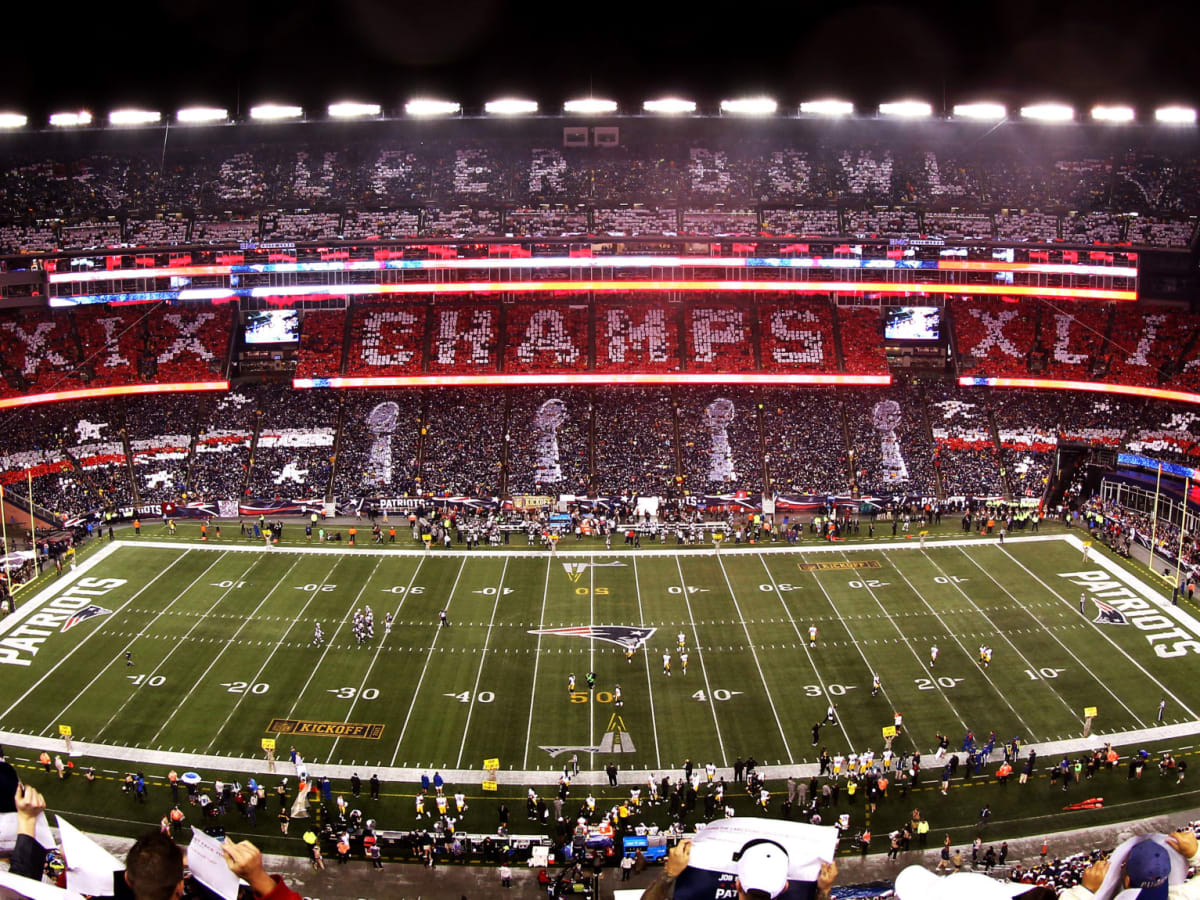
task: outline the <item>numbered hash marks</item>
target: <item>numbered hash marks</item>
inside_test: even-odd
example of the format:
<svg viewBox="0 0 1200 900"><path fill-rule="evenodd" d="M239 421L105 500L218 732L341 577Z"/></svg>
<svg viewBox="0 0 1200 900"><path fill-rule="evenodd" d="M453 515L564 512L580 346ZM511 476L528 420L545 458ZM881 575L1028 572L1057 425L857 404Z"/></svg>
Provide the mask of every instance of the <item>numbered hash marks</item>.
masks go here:
<svg viewBox="0 0 1200 900"><path fill-rule="evenodd" d="M1063 539L1024 544L1010 539L1005 545L837 547L805 544L797 553L631 554L589 556L240 552L201 546L113 546L0 624L0 662L7 689L0 729L50 736L69 721L78 740L255 757L270 720L371 725L371 739L330 731L280 736L284 748L295 742L309 759L461 769L498 756L504 769L555 770L576 753L582 767L665 770L684 762L728 764L751 753L762 762L815 760L822 745L834 750L881 749L880 731L900 712L905 726L896 749L928 748L938 731L958 742L965 731L1036 743L1079 735L1084 707L1098 706L1097 734L1154 727L1160 698L1167 698L1163 725L1197 721L1188 685L1200 675L1200 626L1184 606L1163 608ZM360 644L353 635L353 613L371 606L375 635ZM1122 615L1099 617L1097 599ZM682 631L689 664L685 675L678 636Z"/></svg>

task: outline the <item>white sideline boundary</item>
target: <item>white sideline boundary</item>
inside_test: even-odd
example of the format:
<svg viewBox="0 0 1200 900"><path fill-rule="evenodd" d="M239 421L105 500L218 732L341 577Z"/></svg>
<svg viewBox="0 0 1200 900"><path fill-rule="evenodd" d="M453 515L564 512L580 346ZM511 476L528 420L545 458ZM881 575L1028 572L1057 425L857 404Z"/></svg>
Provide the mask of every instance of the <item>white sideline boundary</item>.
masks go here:
<svg viewBox="0 0 1200 900"><path fill-rule="evenodd" d="M207 782L236 773L256 775L263 779L290 777L294 774L285 754L276 762L277 772L269 775L265 759L148 750L72 740L72 757L135 764L139 766L154 765L181 771L194 770ZM1022 745L1023 756L1031 749L1036 749L1040 759L1047 763L1055 757L1102 747L1106 742L1121 747L1139 747L1145 744L1200 734L1200 722L1188 722L1118 733L1095 732L1089 737ZM419 767L371 766L368 761L354 761L349 765L333 765L306 758L305 765L311 775L347 779L354 773L374 772L383 782L418 784L422 774L429 774L437 766ZM0 730L0 740L12 760L14 748L61 753L65 752L64 740ZM500 784L511 786L557 785L561 770L510 770L492 772ZM766 779L776 780L788 777L809 778L818 774L818 763L791 765L757 766ZM481 761L477 768L438 769L448 783L465 785L481 781L483 774ZM573 784L608 786L608 778L603 770L582 770L571 780ZM644 786L647 776L663 770L624 769L619 774L620 784ZM718 766L718 775L732 783L732 767ZM933 777L933 770L925 769L926 775Z"/></svg>
<svg viewBox="0 0 1200 900"><path fill-rule="evenodd" d="M506 557L517 555L549 557L594 557L595 551L472 551L376 550L368 548L280 547L175 542L116 540L97 551L84 562L30 598L0 624L0 636L123 547L175 550L340 555L354 554L407 556ZM118 762L212 773L213 779L235 773L269 776L265 759L152 750L73 740L73 755ZM1136 746L1200 734L1200 720L1121 732L1095 732L1089 737L1026 744L1022 750L1036 749L1043 759L1099 747L1108 742L1118 746ZM1163 594L1101 552L1093 552L1083 568L1097 565L1200 637L1200 620L1170 602ZM721 549L719 554L784 555L860 552L886 548L886 552L922 548L917 540L869 544L813 543L778 547L754 545ZM347 780L356 771L369 770L391 783L416 783L428 769L419 767L370 766L368 760L354 760L348 765L324 765L315 760L305 760L311 773ZM924 548L986 546L1062 541L1082 553L1085 544L1072 533L999 538L978 537L926 540ZM64 740L5 730L0 732L0 745L40 752L63 753ZM558 770L511 770L494 772L498 782L510 785L556 785ZM758 767L767 779L816 776L819 766L813 763ZM619 555L644 556L717 555L717 550L650 549L623 551ZM468 784L481 779L481 768L441 769L450 783ZM575 782L590 785L608 785L607 775L600 771L581 771ZM642 784L652 769L622 770L620 782ZM279 777L291 774L289 763L278 761ZM719 766L719 774L732 780L732 768Z"/></svg>

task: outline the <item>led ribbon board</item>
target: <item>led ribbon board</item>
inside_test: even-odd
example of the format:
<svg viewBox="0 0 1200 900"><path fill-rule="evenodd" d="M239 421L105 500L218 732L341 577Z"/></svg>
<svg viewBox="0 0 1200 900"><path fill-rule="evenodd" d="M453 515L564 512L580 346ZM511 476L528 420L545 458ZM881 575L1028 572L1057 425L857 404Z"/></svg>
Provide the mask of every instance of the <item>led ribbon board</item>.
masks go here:
<svg viewBox="0 0 1200 900"><path fill-rule="evenodd" d="M232 298L301 296L314 298L335 296L448 295L499 293L531 294L553 292L563 293L610 292L755 292L801 294L835 293L856 295L875 294L912 296L957 295L1136 301L1138 292L1130 290L1013 285L827 281L569 281L379 284L304 285L245 288L197 288L139 293L120 293L51 298L50 305L56 307L105 303L128 303L155 300L227 300Z"/></svg>
<svg viewBox="0 0 1200 900"><path fill-rule="evenodd" d="M1111 384L1098 382L1025 378L973 376L961 376L958 383L962 386L1004 387L1051 389L1108 393L1152 398L1185 403L1200 404L1200 394L1134 385Z"/></svg>
<svg viewBox="0 0 1200 900"><path fill-rule="evenodd" d="M1021 272L1038 274L1135 278L1138 273L1137 266L1108 266L1087 264L995 262L987 261L887 259L831 257L709 257L687 256L602 256L590 257L346 260L210 265L168 266L164 267L56 272L49 276L50 284L59 284L180 277L380 271L395 270L471 270L608 269L689 268L854 269L960 271L987 273Z"/></svg>
<svg viewBox="0 0 1200 900"><path fill-rule="evenodd" d="M131 385L100 388L92 388L34 394L0 400L0 409L5 409L46 403L127 395L152 394L175 392L214 391L228 391L229 381L217 382L193 382Z"/></svg>
<svg viewBox="0 0 1200 900"><path fill-rule="evenodd" d="M892 380L889 374L875 375L748 373L611 373L582 372L577 373L457 375L371 376L355 377L293 378L293 387L299 389L322 388L385 388L447 386L500 386L581 385L716 385L741 384L789 385L890 385Z"/></svg>

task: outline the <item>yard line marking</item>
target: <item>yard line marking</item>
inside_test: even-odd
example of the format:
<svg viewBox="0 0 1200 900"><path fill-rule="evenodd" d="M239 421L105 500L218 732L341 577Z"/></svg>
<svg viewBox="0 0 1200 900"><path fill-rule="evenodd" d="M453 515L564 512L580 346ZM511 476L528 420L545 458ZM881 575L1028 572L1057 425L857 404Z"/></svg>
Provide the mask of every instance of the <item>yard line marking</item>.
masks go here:
<svg viewBox="0 0 1200 900"><path fill-rule="evenodd" d="M357 691L352 699L349 711L345 715L346 721L352 721L354 709L363 692L386 641L387 635L386 630L381 638L370 663ZM411 593L412 587L427 557L421 557L413 571L412 575L395 611L395 615L398 615L405 602ZM378 569L384 558L380 557L360 589L352 605L355 608ZM331 747L328 755L331 759L340 739L338 735Z"/></svg>
<svg viewBox="0 0 1200 900"><path fill-rule="evenodd" d="M436 645L437 639L442 629L440 624L435 631L411 701L391 760L390 765L394 766L400 747L405 735L414 708L420 696L420 690ZM464 555L443 609L448 610L452 601L468 557Z"/></svg>
<svg viewBox="0 0 1200 900"><path fill-rule="evenodd" d="M588 571L589 575L589 628L594 628L595 621L594 608L595 587L594 582L595 565L590 563L595 559L589 555ZM589 714L589 747L595 746L595 695L594 688L588 687L589 696L588 710ZM589 663L588 672L594 674L595 640L589 633L588 643ZM589 751L589 768L595 768L595 751Z"/></svg>
<svg viewBox="0 0 1200 900"><path fill-rule="evenodd" d="M742 626L756 666L782 739L786 753L790 762L793 757L786 735L773 700L772 692L767 683L751 637L744 619L728 574L723 562L718 554L716 559L724 577L738 616L742 621Z"/></svg>
<svg viewBox="0 0 1200 900"><path fill-rule="evenodd" d="M232 636L221 648L187 693L187 697L191 697L198 688L217 662L245 627L253 620L254 616L278 588L299 562L298 558L287 569L262 599L249 616L243 618L242 623ZM184 704L177 704L150 740L153 742L157 740L168 725L182 708ZM250 682L251 686L257 682L257 673L255 679ZM211 749L213 741L207 749Z"/></svg>
<svg viewBox="0 0 1200 900"><path fill-rule="evenodd" d="M205 620L209 614L227 598L234 589L232 585L223 591L216 601L200 616L183 637L177 640L163 658L158 661L148 677L152 678L165 666L176 650L185 645L191 635ZM124 701L113 713L105 724L97 733L97 737L103 734L107 728L124 710L137 693L135 690L130 692ZM234 585L238 581L244 579L248 574L262 559L255 559L234 581ZM142 632L160 617L156 616L150 623L143 627ZM171 602L176 602L179 597ZM218 560L224 558L224 554Z"/></svg>
<svg viewBox="0 0 1200 900"><path fill-rule="evenodd" d="M476 678L470 703L468 705L468 714L464 729L459 755L456 762L456 767L460 767L467 741L471 719L477 700L479 685L486 659L486 654L501 596L509 559L505 559L497 586L491 617L488 626Z"/></svg>
<svg viewBox="0 0 1200 900"><path fill-rule="evenodd" d="M695 647L705 682L707 695L721 752L722 765L729 766L717 716L716 704L709 681L702 651L700 646L697 627L688 597L688 586L682 571L679 556L675 555L675 560L682 590L682 595L688 610L688 620L692 626Z"/></svg>
<svg viewBox="0 0 1200 900"><path fill-rule="evenodd" d="M1093 631L1101 636L1139 669L1142 673L1159 687L1165 696L1169 696L1192 717L1196 718L1197 714L1192 710L1158 680L1153 676L1138 662L1106 634L1102 628L1094 627ZM1014 557L1004 548L1000 546L1001 551L1052 594L1070 605L1070 601ZM1084 548L1082 543L1074 538L1080 549Z"/></svg>
<svg viewBox="0 0 1200 900"><path fill-rule="evenodd" d="M541 631L545 626L545 612L547 603L549 578L553 559L547 557L547 564L544 585L541 612L537 627L539 632L537 637L529 713L523 760L523 769L528 769L528 756L531 739L532 728L535 705L538 669L540 660L541 646Z"/></svg>
<svg viewBox="0 0 1200 900"><path fill-rule="evenodd" d="M338 634L347 620L351 618L353 611L353 604L346 611L331 635L317 663L313 668L301 689L296 695L286 717L292 717L299 703L316 673L321 667L328 652L334 645ZM344 557L340 560L336 561L322 580L327 583L340 563L348 557ZM316 593L320 590L319 585L316 590L306 603L304 609L309 605ZM348 645L345 649L349 649Z"/></svg>
<svg viewBox="0 0 1200 900"><path fill-rule="evenodd" d="M760 553L759 558L770 580L775 593L784 609L788 619L792 626L808 659L814 674L821 688L822 693L828 700L830 697L825 682L819 672L807 643L785 602L781 592L772 573L767 565L764 557ZM846 740L848 747L852 747L853 743L845 727L843 717L838 716L836 720L838 726ZM881 691L894 710L896 708L885 689L881 687Z"/></svg>
<svg viewBox="0 0 1200 900"><path fill-rule="evenodd" d="M642 648L647 682L647 694L649 698L652 727L655 744L656 768L662 768L656 719L654 711L654 703L653 699L654 693L649 662L649 649L643 642ZM646 625L643 611L636 557L633 557L633 571L635 582L635 591L637 598L640 624Z"/></svg>
<svg viewBox="0 0 1200 900"><path fill-rule="evenodd" d="M974 565L1007 594L1009 598L1032 617L1033 615L1025 606L1003 583L996 579L966 551L962 550L963 555ZM1141 727L1145 727L1146 723L1112 691L1106 679L1098 677L1096 680L1133 718ZM1051 628L1042 629L1053 638L1081 667L1086 672L1091 672L1090 667L1084 664L1064 642L1056 636ZM1077 711L1072 710L1074 716L1078 716Z"/></svg>
<svg viewBox="0 0 1200 900"><path fill-rule="evenodd" d="M855 647L872 675L877 674L879 670L871 664L862 648L862 643L854 636L841 613L819 577L819 571L814 569L811 572L818 587L826 599L850 639L849 643ZM893 620L892 624L911 651L924 671L928 672L919 657ZM965 722L944 692L940 692L943 698L947 703L951 710L965 728ZM913 735L914 729L910 727L905 727L902 733L907 735L915 750L919 748ZM885 689L881 687L885 697L890 698ZM831 704L833 699L827 694L827 698ZM896 710L896 705L892 703L892 709ZM842 721L839 715L836 720ZM852 742L848 747L853 748ZM802 553L801 558L804 558Z"/></svg>
<svg viewBox="0 0 1200 900"><path fill-rule="evenodd" d="M1040 740L1009 700L1006 694L993 681L987 669L981 669L982 674L1013 714L1031 740ZM934 611L932 606L888 556L886 550L881 553L917 598L932 612ZM974 658L964 645L957 634L952 629L947 628L948 635L970 659ZM875 596L868 582L864 580L863 584L870 593ZM938 683L934 677L934 684ZM932 672L927 673L932 676Z"/></svg>
<svg viewBox="0 0 1200 900"><path fill-rule="evenodd" d="M69 652L67 653L56 663L7 709L0 715L0 719L4 719L17 707L64 663L90 640L96 634L103 629L95 629ZM187 556L190 550L186 550L162 570L115 611L117 613L122 612L126 606L151 587L160 578L164 575L179 562ZM103 669L89 683L88 688L107 670ZM106 557L96 555L89 561L102 559ZM51 587L58 589L57 583ZM203 577L203 572L196 580Z"/></svg>

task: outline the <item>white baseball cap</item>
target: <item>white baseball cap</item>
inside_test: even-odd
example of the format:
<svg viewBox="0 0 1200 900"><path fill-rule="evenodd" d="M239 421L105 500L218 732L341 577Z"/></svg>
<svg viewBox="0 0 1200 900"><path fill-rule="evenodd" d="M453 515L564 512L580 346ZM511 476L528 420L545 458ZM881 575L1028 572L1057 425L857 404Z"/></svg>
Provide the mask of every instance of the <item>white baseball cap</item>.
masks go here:
<svg viewBox="0 0 1200 900"><path fill-rule="evenodd" d="M755 890L764 892L772 898L776 898L788 888L788 856L782 846L772 841L761 840L750 842L740 853L737 860L737 878L743 890L747 892Z"/></svg>
<svg viewBox="0 0 1200 900"><path fill-rule="evenodd" d="M1002 882L980 873L958 873L948 876L939 876L919 865L912 865L900 872L895 881L895 892L899 900L962 900L965 896L975 900L1010 900L1030 890L1033 885L1010 882Z"/></svg>

